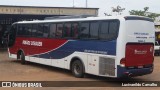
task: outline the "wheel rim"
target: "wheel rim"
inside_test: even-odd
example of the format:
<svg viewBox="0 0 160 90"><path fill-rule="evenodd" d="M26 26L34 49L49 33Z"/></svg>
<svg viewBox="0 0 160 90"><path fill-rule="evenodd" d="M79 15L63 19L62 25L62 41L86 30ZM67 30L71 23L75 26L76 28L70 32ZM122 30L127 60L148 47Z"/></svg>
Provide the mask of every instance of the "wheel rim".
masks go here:
<svg viewBox="0 0 160 90"><path fill-rule="evenodd" d="M20 58L21 61L22 59L22 55L21 54L19 58Z"/></svg>
<svg viewBox="0 0 160 90"><path fill-rule="evenodd" d="M75 74L80 74L81 70L80 66L76 63L74 65L74 70Z"/></svg>

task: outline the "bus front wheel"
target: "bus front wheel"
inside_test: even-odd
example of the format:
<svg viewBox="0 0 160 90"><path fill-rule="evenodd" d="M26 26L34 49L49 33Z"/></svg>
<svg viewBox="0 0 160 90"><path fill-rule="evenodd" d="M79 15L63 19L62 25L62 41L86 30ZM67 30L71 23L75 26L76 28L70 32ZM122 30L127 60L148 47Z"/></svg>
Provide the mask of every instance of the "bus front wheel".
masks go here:
<svg viewBox="0 0 160 90"><path fill-rule="evenodd" d="M23 52L21 52L20 56L21 64L25 64L25 57Z"/></svg>
<svg viewBox="0 0 160 90"><path fill-rule="evenodd" d="M72 64L72 69L71 67L72 74L76 77L80 78L84 77L84 68L82 62L79 60L75 60Z"/></svg>

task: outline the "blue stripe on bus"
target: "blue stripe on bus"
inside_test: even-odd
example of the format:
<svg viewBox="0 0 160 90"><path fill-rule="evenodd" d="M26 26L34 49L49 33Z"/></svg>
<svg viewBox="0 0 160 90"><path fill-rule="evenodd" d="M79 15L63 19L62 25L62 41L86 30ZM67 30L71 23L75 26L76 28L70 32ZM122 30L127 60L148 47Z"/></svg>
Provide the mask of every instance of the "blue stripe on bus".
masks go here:
<svg viewBox="0 0 160 90"><path fill-rule="evenodd" d="M48 53L42 54L41 53L38 57L40 58L51 59L49 58L56 59L61 59L66 57L77 51L78 52L83 52L87 51L87 53L97 53L111 55L116 55L116 40L112 41L86 41L88 40L84 41L86 40L83 41L71 40L69 41L61 47L55 50ZM38 56L36 55L33 57L37 57Z"/></svg>

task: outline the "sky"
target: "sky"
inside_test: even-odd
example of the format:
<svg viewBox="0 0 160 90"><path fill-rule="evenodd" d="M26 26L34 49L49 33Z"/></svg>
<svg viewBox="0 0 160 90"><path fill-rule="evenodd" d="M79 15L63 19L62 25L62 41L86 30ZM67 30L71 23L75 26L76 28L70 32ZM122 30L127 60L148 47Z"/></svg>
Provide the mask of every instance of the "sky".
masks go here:
<svg viewBox="0 0 160 90"><path fill-rule="evenodd" d="M113 13L112 12L112 11L111 7L117 7L118 5L125 9L122 14L125 15L129 15L129 11L132 10L143 10L144 7L149 7L149 12L158 13L160 14L160 0L87 0L87 7L90 8L99 8L99 16L104 16L104 13L111 14L115 14ZM86 0L0 0L0 5L8 5L25 6L36 6L59 7L86 7ZM73 3L74 1L74 5Z"/></svg>

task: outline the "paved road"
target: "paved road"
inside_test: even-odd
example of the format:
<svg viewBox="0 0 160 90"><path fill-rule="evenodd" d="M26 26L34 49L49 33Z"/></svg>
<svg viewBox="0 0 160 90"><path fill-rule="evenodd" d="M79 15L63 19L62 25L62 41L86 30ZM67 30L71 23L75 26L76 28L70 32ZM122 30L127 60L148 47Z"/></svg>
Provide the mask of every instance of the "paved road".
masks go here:
<svg viewBox="0 0 160 90"><path fill-rule="evenodd" d="M112 80L114 81L116 79L114 79L99 77L91 75L86 75L85 78L76 78L70 73L72 72L63 69L55 68L43 65L33 63L29 63L26 65L20 65L22 64L18 61L9 59L6 51L0 51L0 81L99 81L106 80L105 84L111 84L113 85L117 83L110 83L109 81ZM129 80L133 81L131 80L138 81L160 81L160 57L155 57L154 64L154 71L152 74L143 76L136 77L132 79ZM146 89L144 90L151 89L158 89L157 87L147 88L135 88L127 87L129 88L119 87L82 87L55 87L51 89L66 90L87 90L102 90L112 89L110 90L116 89L120 89L118 90L125 89ZM31 88L29 89L36 90L34 89L39 90L46 89L44 90L49 90L52 88ZM13 89L17 90L17 88L16 88ZM21 88L18 88L19 89L21 90ZM2 89L1 87L0 90ZM12 88L11 90L13 90ZM108 80L108 83L107 81Z"/></svg>

